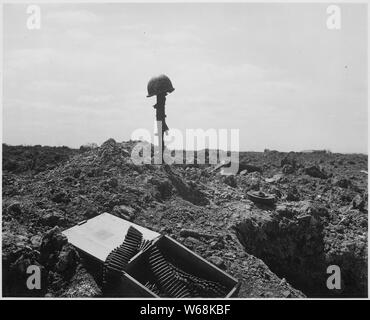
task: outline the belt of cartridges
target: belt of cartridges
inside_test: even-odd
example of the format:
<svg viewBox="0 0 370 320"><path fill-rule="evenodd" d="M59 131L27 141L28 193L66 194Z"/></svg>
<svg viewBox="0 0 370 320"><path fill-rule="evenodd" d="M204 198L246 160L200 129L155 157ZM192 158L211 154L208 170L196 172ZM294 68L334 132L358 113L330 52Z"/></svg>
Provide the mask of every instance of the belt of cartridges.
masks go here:
<svg viewBox="0 0 370 320"><path fill-rule="evenodd" d="M149 240L143 239L139 248L139 251L143 251L145 250L151 245L152 241L153 240Z"/></svg>
<svg viewBox="0 0 370 320"><path fill-rule="evenodd" d="M142 239L142 233L136 229L134 227L130 226L123 242L120 246L111 251L107 257L104 263L103 272L103 285L106 286L112 281L114 277L121 274L126 268L128 263L131 259L134 256L140 251L143 246L143 242L146 246L148 245L147 241Z"/></svg>
<svg viewBox="0 0 370 320"><path fill-rule="evenodd" d="M147 283L146 281L145 287L149 289L151 291L159 296L161 295L161 291L160 290L156 284L148 281Z"/></svg>
<svg viewBox="0 0 370 320"><path fill-rule="evenodd" d="M156 291L160 291L160 295L168 296L177 298L196 297L221 297L225 295L227 291L225 287L218 283L200 278L187 273L165 260L162 254L157 247L154 246L150 248L149 259L149 264L152 271L155 276L157 281L154 288ZM153 288L153 283L147 283L148 289Z"/></svg>

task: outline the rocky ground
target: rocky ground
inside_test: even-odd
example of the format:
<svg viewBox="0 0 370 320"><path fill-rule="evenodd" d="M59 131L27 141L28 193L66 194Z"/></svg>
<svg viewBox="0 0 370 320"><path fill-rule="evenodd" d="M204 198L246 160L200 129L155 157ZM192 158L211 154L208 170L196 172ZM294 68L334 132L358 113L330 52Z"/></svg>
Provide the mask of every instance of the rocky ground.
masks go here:
<svg viewBox="0 0 370 320"><path fill-rule="evenodd" d="M102 295L101 284L95 272L61 234L63 230L103 212L108 212L172 237L240 280L241 284L239 297L296 297L315 296L358 297L367 295L367 215L368 211L367 168L367 155L347 155L316 152L312 153L249 152L241 154L241 172L233 176L224 176L212 166L200 165L134 165L129 157L134 142L118 143L111 138L98 148L86 147L79 150L62 149L63 156L55 156L56 149L37 148L37 154L29 157L43 160L43 166L25 165L25 152L33 152L32 147L9 147L3 154L3 212L2 238L3 296L36 296L89 297ZM277 204L271 207L255 204L247 198L246 191L259 190L277 195ZM42 272L42 290L28 290L26 286L27 268L30 264L40 265ZM326 286L328 265L337 265L341 267L342 290L328 290Z"/></svg>

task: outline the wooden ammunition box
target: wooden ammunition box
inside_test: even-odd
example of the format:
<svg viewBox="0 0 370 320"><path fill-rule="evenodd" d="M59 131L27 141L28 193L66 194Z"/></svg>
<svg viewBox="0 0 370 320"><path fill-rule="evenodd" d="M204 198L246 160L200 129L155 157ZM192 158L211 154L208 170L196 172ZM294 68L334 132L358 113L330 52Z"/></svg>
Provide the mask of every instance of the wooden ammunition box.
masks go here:
<svg viewBox="0 0 370 320"><path fill-rule="evenodd" d="M152 240L151 246L156 246L161 252L168 262L188 273L203 279L219 283L228 289L225 298L235 297L238 293L239 285L237 280L204 259L170 237L158 233L107 213L104 213L81 224L75 226L63 232L67 237L69 242L82 252L97 262L102 266L109 253L123 242L129 226L133 226L143 234L143 239ZM120 297L135 297L160 298L153 292L145 287L145 283L150 280L153 275L150 269L148 259L150 246L134 256L130 261L126 269L116 280L114 291L109 294L109 296Z"/></svg>

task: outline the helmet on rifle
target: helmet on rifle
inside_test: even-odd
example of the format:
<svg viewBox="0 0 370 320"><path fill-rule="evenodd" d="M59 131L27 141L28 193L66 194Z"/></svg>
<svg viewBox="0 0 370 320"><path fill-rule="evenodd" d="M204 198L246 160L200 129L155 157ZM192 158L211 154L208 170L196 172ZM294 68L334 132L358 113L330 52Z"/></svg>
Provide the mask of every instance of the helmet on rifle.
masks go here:
<svg viewBox="0 0 370 320"><path fill-rule="evenodd" d="M163 93L170 93L174 91L176 89L174 89L170 80L166 75L160 75L150 79L148 83L147 88L148 93L147 97L149 97Z"/></svg>

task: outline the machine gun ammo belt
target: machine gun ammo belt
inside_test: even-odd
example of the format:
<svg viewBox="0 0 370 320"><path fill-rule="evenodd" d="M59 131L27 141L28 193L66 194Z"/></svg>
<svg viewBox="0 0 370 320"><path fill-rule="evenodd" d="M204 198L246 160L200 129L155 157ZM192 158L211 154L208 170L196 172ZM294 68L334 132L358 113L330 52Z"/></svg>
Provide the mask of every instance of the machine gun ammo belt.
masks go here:
<svg viewBox="0 0 370 320"><path fill-rule="evenodd" d="M104 262L103 273L103 288L106 293L110 292L114 295L114 287L123 271L125 271L129 262L138 252L147 250L148 255L145 263L147 263L149 279L144 280L143 283L150 291L161 297L183 298L194 297L224 297L227 293L227 288L217 282L207 280L188 273L169 262L159 248L149 240L143 239L141 232L130 226L123 242L120 246L111 251Z"/></svg>
<svg viewBox="0 0 370 320"><path fill-rule="evenodd" d="M115 278L120 275L122 271L126 269L128 263L134 255L135 256L143 247L143 242L148 246L147 240L143 240L141 232L134 228L135 227L130 226L123 242L120 246L111 251L107 257L104 263L103 270L103 286L107 289L111 285Z"/></svg>
<svg viewBox="0 0 370 320"><path fill-rule="evenodd" d="M193 275L189 274L167 261L157 247L154 246L149 249L149 266L154 275L154 281L148 282L145 285L148 289L163 297L183 298L190 297L223 297L227 292L227 288L218 283L197 277Z"/></svg>

